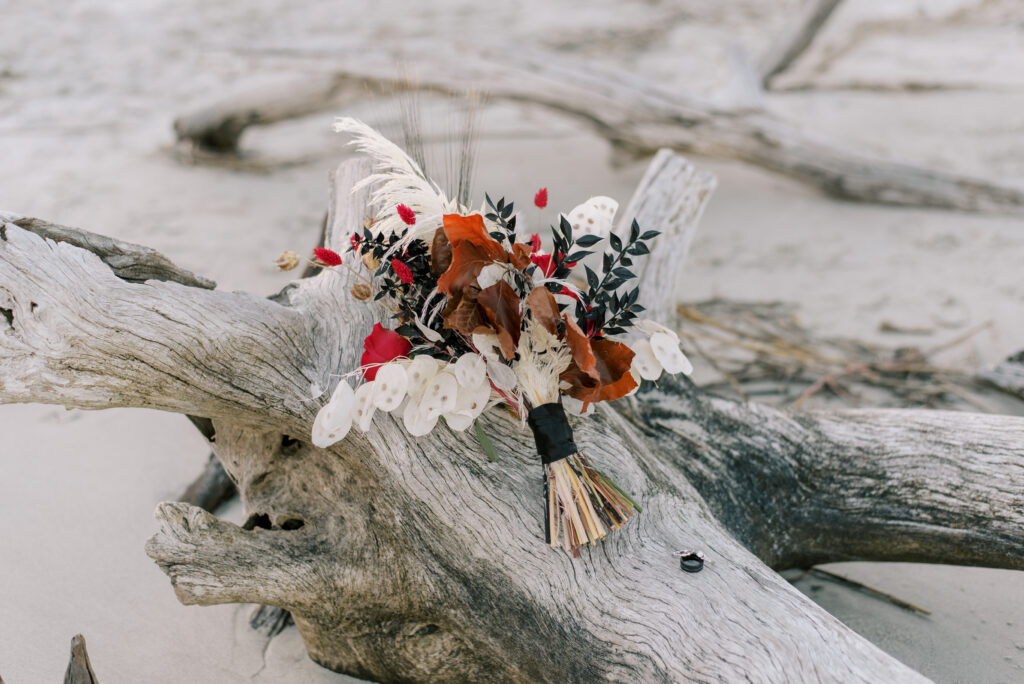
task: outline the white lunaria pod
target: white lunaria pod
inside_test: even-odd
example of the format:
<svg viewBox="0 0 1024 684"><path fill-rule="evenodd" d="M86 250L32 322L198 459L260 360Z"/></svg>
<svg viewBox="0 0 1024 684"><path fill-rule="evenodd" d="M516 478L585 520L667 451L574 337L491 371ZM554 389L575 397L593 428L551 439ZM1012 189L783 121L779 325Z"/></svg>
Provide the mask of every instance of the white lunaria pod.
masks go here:
<svg viewBox="0 0 1024 684"><path fill-rule="evenodd" d="M322 448L328 447L344 438L350 430L352 423L352 412L354 401L354 391L346 381L341 381L338 385L327 404L318 412L312 430L312 440L315 446Z"/></svg>
<svg viewBox="0 0 1024 684"><path fill-rule="evenodd" d="M483 290L497 283L502 280L506 270L499 264L493 263L483 267L477 277L477 283L481 290Z"/></svg>
<svg viewBox="0 0 1024 684"><path fill-rule="evenodd" d="M499 360L500 344L496 334L490 333L472 333L472 340L473 346L486 358L490 360Z"/></svg>
<svg viewBox="0 0 1024 684"><path fill-rule="evenodd" d="M611 231L615 214L618 208L618 202L610 197L602 196L595 196L571 210L567 217L575 235L588 234L606 237Z"/></svg>
<svg viewBox="0 0 1024 684"><path fill-rule="evenodd" d="M486 366L483 357L477 354L471 353L466 353L459 357L456 361L453 367L455 376L459 384L464 388L475 388L486 381Z"/></svg>
<svg viewBox="0 0 1024 684"><path fill-rule="evenodd" d="M405 405L403 416L403 423L409 434L415 437L421 437L430 433L436 425L439 414L435 413L429 414L424 410L420 402L411 400Z"/></svg>
<svg viewBox="0 0 1024 684"><path fill-rule="evenodd" d="M678 340L668 333L658 332L650 336L650 345L657 360L668 373L673 374L679 373L690 374L694 368L679 347Z"/></svg>
<svg viewBox="0 0 1024 684"><path fill-rule="evenodd" d="M440 362L436 359L426 354L420 354L412 359L406 370L408 380L407 393L412 397L418 397L422 395L423 391L427 384L440 370Z"/></svg>
<svg viewBox="0 0 1024 684"><path fill-rule="evenodd" d="M456 405L459 388L458 382L453 374L447 371L442 371L429 381L420 401L420 410L425 414L432 416L436 420L442 414L453 410Z"/></svg>
<svg viewBox="0 0 1024 684"><path fill-rule="evenodd" d="M663 368L662 364L655 355L650 341L646 339L640 339L631 346L634 353L631 366L631 370L642 379L649 380L656 380L661 376Z"/></svg>
<svg viewBox="0 0 1024 684"><path fill-rule="evenodd" d="M353 420L358 428L363 432L367 432L372 424L372 419L376 409L373 400L374 387L372 382L366 382L358 387L355 391L354 398Z"/></svg>
<svg viewBox="0 0 1024 684"><path fill-rule="evenodd" d="M569 415L589 415L595 412L595 404L590 402L584 412L584 402L568 395L562 395L561 400L564 408Z"/></svg>
<svg viewBox="0 0 1024 684"><path fill-rule="evenodd" d="M673 330L651 319L639 319L634 322L634 327L639 331L646 335L650 336L660 332L668 334L678 343L679 339L678 334Z"/></svg>
<svg viewBox="0 0 1024 684"><path fill-rule="evenodd" d="M444 413L444 418L450 429L457 432L463 432L473 424L475 417L463 414L464 413L459 412Z"/></svg>
<svg viewBox="0 0 1024 684"><path fill-rule="evenodd" d="M499 361L491 361L487 363L487 372L488 376L496 388L503 391L511 391L516 387L518 380L516 375L512 368Z"/></svg>
<svg viewBox="0 0 1024 684"><path fill-rule="evenodd" d="M373 382L374 389L373 396L373 404L379 409L390 412L399 406L406 394L408 379L406 371L401 363L392 362L384 365L379 368Z"/></svg>

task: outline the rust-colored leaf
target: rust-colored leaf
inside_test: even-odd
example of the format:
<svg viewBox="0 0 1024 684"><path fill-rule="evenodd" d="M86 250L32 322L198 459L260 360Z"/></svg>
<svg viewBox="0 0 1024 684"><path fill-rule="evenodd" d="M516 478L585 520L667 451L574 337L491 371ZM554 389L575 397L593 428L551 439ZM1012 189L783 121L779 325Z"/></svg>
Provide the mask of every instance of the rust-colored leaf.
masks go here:
<svg viewBox="0 0 1024 684"><path fill-rule="evenodd" d="M566 343L572 353L573 363L581 372L596 380L600 377L596 370L596 359L592 347L592 340L586 336L573 319L566 314L561 315L565 322Z"/></svg>
<svg viewBox="0 0 1024 684"><path fill-rule="evenodd" d="M507 254L504 248L488 234L485 228L483 218L480 214L474 214L467 216L463 216L456 214L448 214L443 216L443 225L445 233L453 248L464 242L468 242L481 248L494 260L505 262L507 258Z"/></svg>
<svg viewBox="0 0 1024 684"><path fill-rule="evenodd" d="M443 227L437 229L434 234L431 249L431 268L434 275L439 276L445 272L450 266L452 261L452 246L446 235Z"/></svg>
<svg viewBox="0 0 1024 684"><path fill-rule="evenodd" d="M575 362L561 375L561 379L571 384L568 394L579 400L590 403L615 400L624 396L634 389L637 383L629 371L634 354L632 350L623 343L602 338L590 340L593 353L596 360L595 370L597 375L596 379L582 372Z"/></svg>
<svg viewBox="0 0 1024 684"><path fill-rule="evenodd" d="M509 260L517 269L522 270L526 269L532 262L531 258L532 245L521 243L513 243L512 250L509 254Z"/></svg>
<svg viewBox="0 0 1024 684"><path fill-rule="evenodd" d="M558 325L560 318L558 307L552 294L543 285L533 289L526 298L526 304L534 319L553 335L558 336Z"/></svg>
<svg viewBox="0 0 1024 684"><path fill-rule="evenodd" d="M481 270L486 266L493 263L493 259L489 256L485 250L467 241L462 241L452 246L452 258L448 269L439 277L437 285L439 292L447 295L453 296L469 285L476 285L476 280Z"/></svg>
<svg viewBox="0 0 1024 684"><path fill-rule="evenodd" d="M452 251L450 264L438 280L438 290L450 296L455 294L468 285L474 284L479 273L485 266L496 261L504 263L508 261L508 254L500 244L488 235L484 227L483 218L478 214L467 216L451 214L443 216L443 229Z"/></svg>
<svg viewBox="0 0 1024 684"><path fill-rule="evenodd" d="M483 316L487 323L496 331L505 360L511 360L514 356L519 342L521 323L521 314L519 310L520 299L513 288L503 280L479 292L477 301L483 312Z"/></svg>

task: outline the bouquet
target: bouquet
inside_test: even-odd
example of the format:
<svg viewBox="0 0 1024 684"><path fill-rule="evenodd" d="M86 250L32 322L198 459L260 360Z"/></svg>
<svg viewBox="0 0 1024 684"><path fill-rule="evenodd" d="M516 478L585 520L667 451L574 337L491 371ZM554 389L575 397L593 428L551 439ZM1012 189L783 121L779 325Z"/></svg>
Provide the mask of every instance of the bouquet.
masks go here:
<svg viewBox="0 0 1024 684"><path fill-rule="evenodd" d="M466 206L461 198L449 198L410 155L369 126L345 117L334 126L372 159L375 171L355 187L370 189L371 207L362 231L353 234L344 255L321 247L314 251L317 264L331 269L348 268L361 276L351 293L360 300L381 302L392 317L388 328L377 322L366 338L360 367L344 375L313 423L313 444L324 448L344 438L353 425L367 432L377 411L393 413L413 436L427 435L442 422L450 429L463 432L472 426L488 454L494 451L476 420L487 408L504 403L532 430L544 473L546 542L578 556L580 547L595 542L623 526L641 507L579 452L567 414L587 415L596 403L618 399L636 391L640 380L692 370L672 330L642 318L632 261L647 254L658 231L642 230L634 220L627 236L611 232L617 203L609 197L595 197L558 218L550 232L548 252L540 235L520 236L521 219L511 202L486 200L478 210ZM547 206L547 189L540 189L533 202L540 211Z"/></svg>

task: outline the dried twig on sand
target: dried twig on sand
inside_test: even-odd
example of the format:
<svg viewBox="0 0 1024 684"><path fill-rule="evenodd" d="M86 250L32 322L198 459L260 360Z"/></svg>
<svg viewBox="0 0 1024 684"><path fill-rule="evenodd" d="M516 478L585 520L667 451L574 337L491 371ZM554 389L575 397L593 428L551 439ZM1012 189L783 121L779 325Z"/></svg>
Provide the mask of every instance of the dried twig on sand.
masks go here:
<svg viewBox="0 0 1024 684"><path fill-rule="evenodd" d="M934 359L939 353L961 345L992 324L988 321L950 340L926 349L914 347L889 347L853 339L820 337L799 323L794 306L779 302L741 302L718 299L678 307L683 322L680 334L689 339L689 348L707 362L712 378L702 386L717 392L778 405L804 406L813 398L823 403L834 399L849 405L908 406L969 409L990 412L997 410L984 399L991 392L970 372L937 364Z"/></svg>

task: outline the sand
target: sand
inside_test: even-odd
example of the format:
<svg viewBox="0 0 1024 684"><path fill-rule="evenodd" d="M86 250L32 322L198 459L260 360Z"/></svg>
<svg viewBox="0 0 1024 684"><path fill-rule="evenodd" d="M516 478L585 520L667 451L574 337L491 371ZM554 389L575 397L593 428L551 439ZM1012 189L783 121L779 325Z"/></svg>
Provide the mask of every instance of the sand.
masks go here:
<svg viewBox="0 0 1024 684"><path fill-rule="evenodd" d="M500 29L507 38L627 66L668 85L716 95L726 71L728 47L738 41L757 54L777 31L797 2L525 2L503 6L447 0L433 4L382 2L355 11L335 3L248 2L236 4L142 0L69 3L9 0L0 21L0 207L150 245L228 288L270 294L288 281L271 263L283 249L309 250L326 201L326 174L343 156L327 112L245 135L249 160L267 167L260 173L181 164L170 152L172 116L242 84L304 72L315 64L257 58L246 50L271 43L326 46L342 38L481 35ZM205 462L207 447L184 418L135 409L92 413L37 406L2 406L0 424L0 674L8 684L60 680L72 634L85 633L95 669L104 684L139 682L350 682L309 662L294 628L268 642L244 625L250 607L184 608L141 548L154 529L153 506L179 493ZM1024 346L1024 220L872 206L834 201L785 178L737 163L697 158L693 162L718 174L720 185L695 242L680 298L731 297L796 301L804 321L821 334L843 334L895 344L941 342L990 319L992 327L943 359L965 368L983 367ZM1024 30L1013 2L847 0L807 55L781 78L765 105L807 127L883 155L1024 182ZM923 618L815 578L797 584L815 600L897 657L942 683L1024 681L1024 573L898 564L846 564L837 570L933 610ZM539 186L550 187L552 206L569 207L595 193L627 200L646 162L620 159L576 122L520 106L502 105L487 110L476 188L526 201ZM883 320L928 329L928 335L894 337L878 331ZM379 117L380 107L362 104L344 112ZM224 517L240 519L237 503Z"/></svg>

